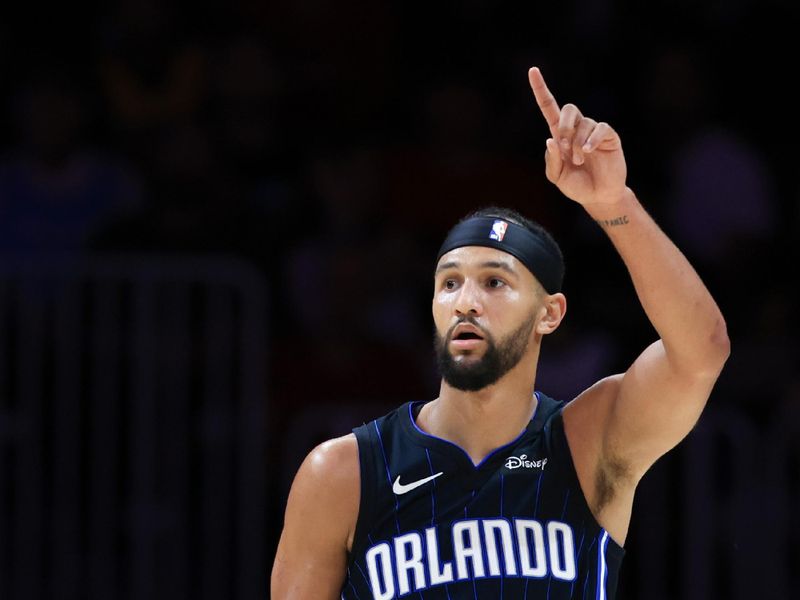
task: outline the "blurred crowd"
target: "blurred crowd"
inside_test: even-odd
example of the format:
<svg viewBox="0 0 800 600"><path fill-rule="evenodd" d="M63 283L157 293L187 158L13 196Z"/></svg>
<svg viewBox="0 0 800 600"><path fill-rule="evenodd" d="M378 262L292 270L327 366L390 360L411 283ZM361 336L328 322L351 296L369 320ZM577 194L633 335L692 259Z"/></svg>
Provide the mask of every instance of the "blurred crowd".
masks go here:
<svg viewBox="0 0 800 600"><path fill-rule="evenodd" d="M325 0L208 3L187 12L153 0L120 0L79 16L73 6L24 8L0 26L0 67L3 71L0 173L0 252L77 256L94 253L219 254L239 257L257 266L268 282L270 361L267 365L270 411L276 431L302 405L377 400L385 404L435 396L438 382L432 358L430 301L434 253L448 227L472 209L491 204L511 206L549 227L566 252L569 315L561 329L544 343L539 387L557 397L568 397L602 376L624 368L654 337L622 265L598 227L545 181L542 160L547 132L527 84L527 67L538 64L560 102L576 102L588 115L610 122L621 134L629 165L629 182L645 206L694 263L726 314L734 351L712 401L738 406L758 421L781 405L800 403L796 272L800 191L792 162L790 115L781 114L794 98L774 58L788 52L798 8L789 2L666 3L647 4L595 0L522 6L478 0L448 3L396 2L344 3ZM750 43L758 29L770 32L765 44ZM656 25L646 16L655 10L664 16Z"/></svg>

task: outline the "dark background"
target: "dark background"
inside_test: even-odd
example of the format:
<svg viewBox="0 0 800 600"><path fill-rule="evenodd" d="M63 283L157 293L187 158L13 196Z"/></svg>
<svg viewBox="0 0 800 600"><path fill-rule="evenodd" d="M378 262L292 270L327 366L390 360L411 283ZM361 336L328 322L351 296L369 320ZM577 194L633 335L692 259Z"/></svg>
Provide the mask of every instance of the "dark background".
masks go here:
<svg viewBox="0 0 800 600"><path fill-rule="evenodd" d="M434 398L439 387L431 352L430 304L433 258L446 229L470 210L493 203L516 208L550 228L565 252L569 314L561 329L544 343L538 388L565 400L602 376L622 370L655 338L621 262L599 228L545 180L542 160L547 130L526 81L528 66L539 65L557 99L615 127L623 138L631 185L644 205L695 265L726 317L734 351L710 401L708 434L715 462L696 472L691 454L665 457L647 479L637 504L621 584L623 598L737 597L743 548L758 547L796 581L800 555L791 545L800 525L790 510L800 501L796 436L800 398L797 343L797 96L792 61L799 9L792 2L527 2L307 1L207 3L187 10L147 0L133 0L82 6L33 3L5 11L0 28L0 450L0 582L0 598L264 597L291 476L312 445L410 399ZM701 482L721 500L699 509L688 481ZM644 554L668 566L656 583L645 581ZM770 530L765 543L736 537L740 531ZM719 506L729 520L707 531L690 524L717 520ZM694 563L685 557L698 547L692 531L709 547ZM701 565L705 583L695 583L689 564ZM770 597L789 597L789 578ZM252 571L236 571L248 555Z"/></svg>

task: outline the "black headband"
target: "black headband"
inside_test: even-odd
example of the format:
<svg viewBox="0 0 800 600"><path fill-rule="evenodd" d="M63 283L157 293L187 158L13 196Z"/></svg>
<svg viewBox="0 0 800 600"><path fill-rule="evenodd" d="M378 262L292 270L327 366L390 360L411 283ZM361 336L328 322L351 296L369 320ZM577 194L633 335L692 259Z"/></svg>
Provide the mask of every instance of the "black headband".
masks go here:
<svg viewBox="0 0 800 600"><path fill-rule="evenodd" d="M549 294L561 291L564 273L563 261L554 250L549 247L540 236L526 228L509 221L494 217L473 217L458 224L451 230L438 252L437 261L446 253L457 248L467 246L483 246L497 249L512 255L521 261L538 280Z"/></svg>

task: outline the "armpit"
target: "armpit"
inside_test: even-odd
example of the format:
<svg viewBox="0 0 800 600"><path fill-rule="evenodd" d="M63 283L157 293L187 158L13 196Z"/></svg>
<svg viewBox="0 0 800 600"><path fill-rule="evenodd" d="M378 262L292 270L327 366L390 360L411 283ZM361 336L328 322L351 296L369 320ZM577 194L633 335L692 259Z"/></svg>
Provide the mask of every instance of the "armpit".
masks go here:
<svg viewBox="0 0 800 600"><path fill-rule="evenodd" d="M599 513L615 498L621 486L626 486L632 477L632 472L628 464L621 460L617 459L602 459L598 467L595 479L595 501L592 509L595 514Z"/></svg>

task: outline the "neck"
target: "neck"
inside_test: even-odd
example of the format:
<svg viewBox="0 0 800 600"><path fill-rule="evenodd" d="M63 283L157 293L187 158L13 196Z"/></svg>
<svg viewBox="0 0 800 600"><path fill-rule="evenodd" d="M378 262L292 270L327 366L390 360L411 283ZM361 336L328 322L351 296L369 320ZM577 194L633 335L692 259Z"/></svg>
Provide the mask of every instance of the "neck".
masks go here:
<svg viewBox="0 0 800 600"><path fill-rule="evenodd" d="M442 380L439 398L423 406L416 422L424 431L459 445L469 456L476 465L494 450L511 442L519 436L533 417L538 402L534 394L534 387L537 361L527 356L510 371L494 384L475 392L468 392L456 389Z"/></svg>

